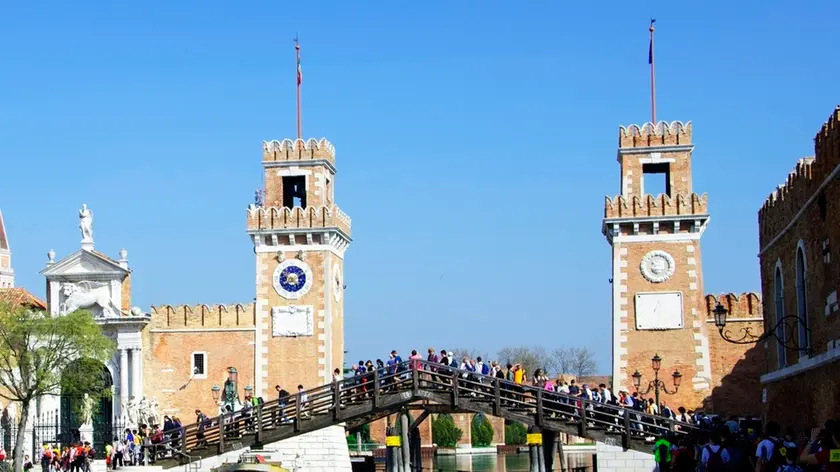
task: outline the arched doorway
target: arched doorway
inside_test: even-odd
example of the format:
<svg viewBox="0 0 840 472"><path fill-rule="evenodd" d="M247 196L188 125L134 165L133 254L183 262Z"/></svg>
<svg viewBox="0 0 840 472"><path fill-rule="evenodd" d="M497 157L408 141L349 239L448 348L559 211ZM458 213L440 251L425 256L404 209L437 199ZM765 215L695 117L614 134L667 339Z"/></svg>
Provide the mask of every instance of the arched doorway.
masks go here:
<svg viewBox="0 0 840 472"><path fill-rule="evenodd" d="M113 407L113 400L111 395L101 396L92 413L91 421L93 428L92 446L98 451L104 451L105 444L110 443L114 436L113 423L114 412ZM61 435L60 440L62 444L70 444L81 440L80 428L82 424L79 411L84 397L80 395L61 393L60 410ZM113 378L108 368L100 363L102 376L96 388L102 387L103 390L111 390L113 386ZM93 362L89 360L78 360L68 365L67 369L73 369L76 362Z"/></svg>

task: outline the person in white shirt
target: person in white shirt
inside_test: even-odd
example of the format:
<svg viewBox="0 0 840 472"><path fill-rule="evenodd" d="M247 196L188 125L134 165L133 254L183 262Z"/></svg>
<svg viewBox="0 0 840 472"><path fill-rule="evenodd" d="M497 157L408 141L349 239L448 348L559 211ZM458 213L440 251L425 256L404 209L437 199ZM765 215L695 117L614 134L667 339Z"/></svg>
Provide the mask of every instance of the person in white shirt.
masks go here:
<svg viewBox="0 0 840 472"><path fill-rule="evenodd" d="M701 463L705 466L707 466L713 454L719 454L722 461L725 464L729 462L729 457L728 452L724 449L722 449L721 442L721 438L719 432L712 432L710 435L710 442L702 448L701 459Z"/></svg>
<svg viewBox="0 0 840 472"><path fill-rule="evenodd" d="M613 399L612 393L610 391L606 386L605 384L600 384L599 387L601 391L601 395L603 403L611 403Z"/></svg>
<svg viewBox="0 0 840 472"><path fill-rule="evenodd" d="M756 450L756 455L757 463L762 465L770 462L773 456L776 443L780 442L778 437L781 431L778 423L770 421L766 426L765 431L765 438L761 441L759 443Z"/></svg>

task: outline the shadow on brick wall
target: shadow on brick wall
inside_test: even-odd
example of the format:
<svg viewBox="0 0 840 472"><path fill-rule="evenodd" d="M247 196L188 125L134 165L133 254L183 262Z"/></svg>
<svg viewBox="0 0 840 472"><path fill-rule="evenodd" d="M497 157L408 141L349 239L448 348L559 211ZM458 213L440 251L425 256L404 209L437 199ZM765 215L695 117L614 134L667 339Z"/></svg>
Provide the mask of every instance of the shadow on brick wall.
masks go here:
<svg viewBox="0 0 840 472"><path fill-rule="evenodd" d="M711 395L704 400L704 405L707 412L712 412L725 418L733 415L738 416L761 416L763 411L761 375L765 373L766 361L763 343L751 345L737 345L726 342L716 333L710 334L713 356L712 362L713 378L720 379L720 383L712 388Z"/></svg>

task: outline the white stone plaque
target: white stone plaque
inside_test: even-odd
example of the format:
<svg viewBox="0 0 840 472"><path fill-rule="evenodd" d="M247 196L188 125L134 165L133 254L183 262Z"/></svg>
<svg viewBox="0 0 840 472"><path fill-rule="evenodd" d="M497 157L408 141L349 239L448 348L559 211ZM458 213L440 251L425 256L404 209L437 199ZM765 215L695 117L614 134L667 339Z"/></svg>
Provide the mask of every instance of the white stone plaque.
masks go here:
<svg viewBox="0 0 840 472"><path fill-rule="evenodd" d="M290 305L278 307L272 307L272 332L275 337L281 336L286 337L309 336L313 335L313 306Z"/></svg>
<svg viewBox="0 0 840 472"><path fill-rule="evenodd" d="M635 308L636 330L660 330L679 329L683 328L683 302L681 292L647 292L645 293L636 293L635 298Z"/></svg>

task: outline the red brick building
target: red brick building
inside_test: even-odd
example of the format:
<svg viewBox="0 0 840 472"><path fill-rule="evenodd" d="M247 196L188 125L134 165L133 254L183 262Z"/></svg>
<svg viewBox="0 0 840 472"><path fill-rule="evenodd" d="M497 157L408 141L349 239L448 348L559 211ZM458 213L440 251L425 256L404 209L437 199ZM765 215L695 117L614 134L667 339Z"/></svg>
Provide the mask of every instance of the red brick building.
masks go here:
<svg viewBox="0 0 840 472"><path fill-rule="evenodd" d="M840 106L834 111L815 137L815 156L800 159L783 185L774 190L759 211L760 263L765 320L768 327L774 327L783 317L792 317L775 331L776 335L786 340L787 348L774 337L770 337L765 344L767 355L766 373L761 377L767 418L802 428L819 424L829 418L836 417L840 408L840 317L837 294L840 281L840 211ZM810 352L796 350L798 346L810 348Z"/></svg>

